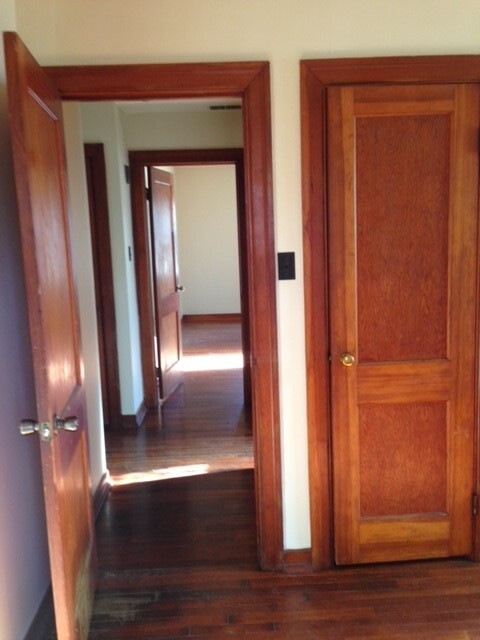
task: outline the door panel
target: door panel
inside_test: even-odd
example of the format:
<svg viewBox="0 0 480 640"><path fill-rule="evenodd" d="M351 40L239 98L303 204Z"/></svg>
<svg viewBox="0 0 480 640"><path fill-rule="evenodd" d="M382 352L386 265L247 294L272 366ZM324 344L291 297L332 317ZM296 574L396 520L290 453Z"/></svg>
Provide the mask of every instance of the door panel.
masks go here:
<svg viewBox="0 0 480 640"><path fill-rule="evenodd" d="M58 638L79 640L87 638L94 588L95 556L87 442L87 430L83 391L83 367L80 348L78 319L71 260L66 188L66 176L60 99L54 86L15 34L5 34L9 109L22 245L36 390L37 408L36 422L52 423L54 417L77 416L79 424L76 432L59 431L49 442L40 442L52 581Z"/></svg>
<svg viewBox="0 0 480 640"><path fill-rule="evenodd" d="M337 564L463 555L472 553L471 495L473 491L476 273L479 90L475 85L431 85L427 86L343 87L328 89L328 146L332 424L335 544ZM356 358L352 367L341 364L342 353L350 353Z"/></svg>
<svg viewBox="0 0 480 640"><path fill-rule="evenodd" d="M159 383L160 397L165 400L181 382L181 371L180 367L181 351L180 301L178 288L178 268L176 246L176 228L172 178L172 174L155 167L149 167L149 180L151 192L151 225L155 308L159 370Z"/></svg>

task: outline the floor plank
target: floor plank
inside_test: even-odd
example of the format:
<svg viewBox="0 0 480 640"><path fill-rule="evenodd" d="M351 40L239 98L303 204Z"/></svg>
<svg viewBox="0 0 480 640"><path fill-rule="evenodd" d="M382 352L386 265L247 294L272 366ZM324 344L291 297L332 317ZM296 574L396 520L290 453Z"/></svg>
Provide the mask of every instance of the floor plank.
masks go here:
<svg viewBox="0 0 480 640"><path fill-rule="evenodd" d="M154 417L136 438L126 437L123 445L110 441L110 462L118 481L98 522L99 577L90 637L94 640L131 640L247 638L254 640L480 640L480 565L463 560L454 560L340 568L315 574L289 575L260 572L257 566L252 457L247 468L239 466L203 474L160 479L152 472L163 465L195 464L189 456L196 449L203 464L213 464L217 437L218 460L228 460L221 438L237 447L249 440L248 423L231 418L212 419L207 408L188 414L189 399L195 398L194 385L165 408L171 419L159 430ZM230 394L219 394L218 380L213 378L215 389L210 392L220 405ZM145 474L151 482L137 482L132 473ZM211 443L202 448L202 439Z"/></svg>

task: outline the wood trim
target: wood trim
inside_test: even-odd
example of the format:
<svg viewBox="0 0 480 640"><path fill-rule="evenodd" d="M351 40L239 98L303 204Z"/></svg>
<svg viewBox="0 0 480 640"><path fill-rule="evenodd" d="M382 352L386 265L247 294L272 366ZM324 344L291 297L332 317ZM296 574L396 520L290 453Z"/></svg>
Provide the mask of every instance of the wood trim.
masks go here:
<svg viewBox="0 0 480 640"><path fill-rule="evenodd" d="M480 82L480 56L420 56L413 57L316 60L305 60L300 62L301 82L301 118L303 225L307 379L307 401L312 551L312 564L314 569L329 568L333 563L333 537L332 522L330 452L328 339L327 298L326 200L325 147L325 98L328 87L345 84L438 83ZM476 429L477 470L474 485L480 489L480 453L479 449L480 413L479 408ZM476 519L474 527L475 550L472 557L480 561L480 528ZM480 341L479 336L480 310L477 326L476 349L479 354ZM476 377L480 379L480 360ZM480 391L476 385L477 405Z"/></svg>
<svg viewBox="0 0 480 640"><path fill-rule="evenodd" d="M242 96L249 88L252 81L268 63L260 62L162 64L143 64L45 67L46 72L50 75L63 99L79 101L155 99L174 99L212 97L229 97Z"/></svg>
<svg viewBox="0 0 480 640"><path fill-rule="evenodd" d="M255 489L256 493L258 553L261 568L267 570L281 569L283 562L283 537L280 450L275 261L272 188L270 77L269 62L243 62L239 63L92 66L48 67L47 71L55 83L63 100L136 99L170 99L229 96L242 98L246 212L248 273L252 275L249 292L252 375L252 417L256 457Z"/></svg>
<svg viewBox="0 0 480 640"><path fill-rule="evenodd" d="M302 148L302 167L304 270L306 329L307 410L310 492L310 508L313 570L331 567L333 558L331 486L329 413L328 318L327 264L325 148L324 135L325 120L324 103L324 88L304 64L301 68Z"/></svg>
<svg viewBox="0 0 480 640"><path fill-rule="evenodd" d="M255 456L255 471L258 549L260 568L273 570L281 568L283 559L282 495L279 419L278 364L276 306L276 276L273 216L271 133L270 79L269 67L266 63L252 79L243 96L243 124L244 140L247 260L249 280L248 293L252 371L252 420Z"/></svg>
<svg viewBox="0 0 480 640"><path fill-rule="evenodd" d="M55 619L52 588L51 585L49 585L32 622L23 640L49 640L54 636L55 628Z"/></svg>
<svg viewBox="0 0 480 640"><path fill-rule="evenodd" d="M149 409L157 409L158 402L157 374L155 360L155 311L151 291L151 282L149 248L149 238L145 192L144 166L169 166L234 164L236 172L237 198L237 214L239 233L239 245L242 313L243 347L245 362L250 363L248 296L243 293L248 287L248 269L244 238L246 234L246 218L244 197L239 195L244 193L244 176L243 161L244 153L242 147L221 149L151 150L130 151L129 156L131 179L132 222L136 261L135 266L141 340L141 356L145 403ZM250 366L244 368L245 395L249 406L251 393L250 376Z"/></svg>
<svg viewBox="0 0 480 640"><path fill-rule="evenodd" d="M144 166L165 165L186 166L198 164L218 165L242 163L244 152L242 148L222 148L220 149L185 149L163 150L146 150L130 151L129 156L131 162Z"/></svg>
<svg viewBox="0 0 480 640"><path fill-rule="evenodd" d="M146 406L145 402L142 402L137 410L136 414L123 414L121 417L121 423L122 427L129 428L135 428L140 427L148 411L148 407Z"/></svg>
<svg viewBox="0 0 480 640"><path fill-rule="evenodd" d="M120 427L121 417L120 385L117 342L114 290L109 221L109 215L105 161L103 143L90 143L84 145L89 203L91 235L95 282L95 292L100 349L100 358L104 375L102 392L106 395L103 403L108 407L104 420L111 429Z"/></svg>
<svg viewBox="0 0 480 640"><path fill-rule="evenodd" d="M93 496L93 502L94 518L96 521L105 504L108 498L112 485L110 481L110 476L107 470L102 476L96 489Z"/></svg>
<svg viewBox="0 0 480 640"><path fill-rule="evenodd" d="M284 553L284 572L288 574L295 575L310 573L312 573L312 555L310 547L305 549L287 550Z"/></svg>
<svg viewBox="0 0 480 640"><path fill-rule="evenodd" d="M241 314L234 313L230 314L185 314L182 318L182 323L188 324L203 323L236 323L241 322L242 318Z"/></svg>

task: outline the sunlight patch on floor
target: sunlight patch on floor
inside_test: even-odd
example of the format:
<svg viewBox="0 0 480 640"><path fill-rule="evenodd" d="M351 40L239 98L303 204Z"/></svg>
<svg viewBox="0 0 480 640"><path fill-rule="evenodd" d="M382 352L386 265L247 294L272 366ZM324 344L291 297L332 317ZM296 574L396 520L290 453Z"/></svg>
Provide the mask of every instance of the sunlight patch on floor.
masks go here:
<svg viewBox="0 0 480 640"><path fill-rule="evenodd" d="M223 370L233 370L242 369L244 364L243 359L243 353L236 351L229 353L219 353L203 354L187 355L182 357L181 362L181 369L185 372L216 371Z"/></svg>
<svg viewBox="0 0 480 640"><path fill-rule="evenodd" d="M209 464L200 463L198 464L175 466L159 469L137 472L129 472L116 476L111 476L111 481L113 486L129 485L181 477L207 474L210 468Z"/></svg>

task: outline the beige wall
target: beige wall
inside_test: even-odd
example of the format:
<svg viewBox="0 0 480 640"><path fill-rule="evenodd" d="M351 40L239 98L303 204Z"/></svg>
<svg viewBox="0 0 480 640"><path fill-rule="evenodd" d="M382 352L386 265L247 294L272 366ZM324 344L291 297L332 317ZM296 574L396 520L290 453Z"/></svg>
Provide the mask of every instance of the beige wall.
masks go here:
<svg viewBox="0 0 480 640"><path fill-rule="evenodd" d="M236 192L235 167L231 165L175 167L175 196L177 219L179 264L181 282L185 287L185 292L181 296L183 314L211 314L240 313L240 292Z"/></svg>
<svg viewBox="0 0 480 640"><path fill-rule="evenodd" d="M181 111L175 112L171 106L172 111L163 110L159 113L124 114L122 120L126 146L130 150L165 149L189 149L238 148L243 146L242 133L242 116L241 111L224 112L195 111L191 112Z"/></svg>
<svg viewBox="0 0 480 640"><path fill-rule="evenodd" d="M480 3L476 0L252 0L139 0L132 2L116 0L17 0L19 32L42 63L159 62L269 60L271 64L272 97L275 227L277 250L297 252L297 280L278 283L279 341L285 544L287 548L307 547L310 543L308 495L305 386L300 159L299 63L300 58L409 54L477 53L480 47Z"/></svg>
<svg viewBox="0 0 480 640"><path fill-rule="evenodd" d="M106 470L106 463L100 369L99 358L92 250L85 168L80 108L77 103L64 103L63 112L70 206L70 224L72 243L72 255L77 284L77 293L80 317L81 342L84 367L85 393L89 439L90 471L93 491L96 489Z"/></svg>

